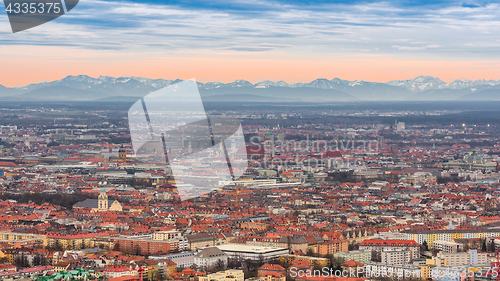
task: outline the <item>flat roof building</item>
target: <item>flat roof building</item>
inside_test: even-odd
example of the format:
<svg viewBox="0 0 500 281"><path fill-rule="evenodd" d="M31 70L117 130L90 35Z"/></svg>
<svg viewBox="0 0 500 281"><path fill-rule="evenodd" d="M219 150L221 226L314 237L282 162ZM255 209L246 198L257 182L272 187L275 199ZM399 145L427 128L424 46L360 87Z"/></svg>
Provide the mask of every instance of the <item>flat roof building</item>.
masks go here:
<svg viewBox="0 0 500 281"><path fill-rule="evenodd" d="M248 259L256 261L263 260L261 261L266 261L278 259L282 255L290 254L289 253L288 249L284 248L274 247L268 247L251 245L241 244L227 244L221 245L216 247L228 255L229 259L241 259L243 260Z"/></svg>

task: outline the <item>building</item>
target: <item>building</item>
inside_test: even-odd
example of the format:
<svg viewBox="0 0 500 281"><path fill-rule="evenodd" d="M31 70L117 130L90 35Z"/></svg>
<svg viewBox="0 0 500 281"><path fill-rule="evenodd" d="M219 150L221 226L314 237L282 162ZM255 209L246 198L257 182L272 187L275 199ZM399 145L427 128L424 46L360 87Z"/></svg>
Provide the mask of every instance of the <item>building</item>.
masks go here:
<svg viewBox="0 0 500 281"><path fill-rule="evenodd" d="M359 250L366 251L375 251L380 253L384 251L394 251L403 250L410 251L410 259L415 259L420 257L420 246L413 240L399 240L373 239L363 240L359 247Z"/></svg>
<svg viewBox="0 0 500 281"><path fill-rule="evenodd" d="M182 236L181 232L176 230L171 230L169 231L164 231L156 232L152 234L152 239L156 241L160 241L175 240L179 242L179 251L184 251L188 248L188 244L189 246L188 240L186 237Z"/></svg>
<svg viewBox="0 0 500 281"><path fill-rule="evenodd" d="M324 267L328 266L329 262L328 258L314 257L297 255L293 255L289 254L287 255L283 255L279 257L279 261L286 263L291 263L296 260L301 261L306 261L318 267Z"/></svg>
<svg viewBox="0 0 500 281"><path fill-rule="evenodd" d="M0 243L7 243L14 247L14 248L27 247L29 248L28 245L36 245L40 244L45 247L48 243L47 236L42 234L19 233L13 232L0 232Z"/></svg>
<svg viewBox="0 0 500 281"><path fill-rule="evenodd" d="M115 238L115 245L120 251L133 254L146 255L157 255L168 254L173 251L179 251L179 245L180 243L178 239L162 240L153 240L151 235L125 236L123 235Z"/></svg>
<svg viewBox="0 0 500 281"><path fill-rule="evenodd" d="M169 254L170 255L156 256L151 256L148 258L153 259L167 259L173 261L177 266L178 267L183 268L187 268L191 267L194 263L194 257L196 253L188 251L184 251L184 252Z"/></svg>
<svg viewBox="0 0 500 281"><path fill-rule="evenodd" d="M385 264L400 265L410 264L409 263L411 259L411 251L402 249L400 250L383 250L381 253L381 262Z"/></svg>
<svg viewBox="0 0 500 281"><path fill-rule="evenodd" d="M105 236L103 237L96 237L92 238L90 242L89 247L94 248L98 248L107 249L109 250L113 248L114 244L114 239L113 237Z"/></svg>
<svg viewBox="0 0 500 281"><path fill-rule="evenodd" d="M171 274L171 276L174 280L191 281L199 281L199 278L207 275L203 272L197 272L190 268L186 268L180 272L178 272Z"/></svg>
<svg viewBox="0 0 500 281"><path fill-rule="evenodd" d="M227 271L222 271L207 275L208 276L203 276L199 277L199 281L244 281L244 274L242 270L225 270Z"/></svg>
<svg viewBox="0 0 500 281"><path fill-rule="evenodd" d="M269 158L274 157L274 149L275 151L274 143L274 136L273 132L269 131L264 134L265 141L264 139L264 157L267 159L271 159Z"/></svg>
<svg viewBox="0 0 500 281"><path fill-rule="evenodd" d="M17 269L17 267L11 264L0 264L0 272L9 271L16 271Z"/></svg>
<svg viewBox="0 0 500 281"><path fill-rule="evenodd" d="M280 265L278 264L263 264L258 270L258 275L260 276L265 275L266 272L275 272L283 274L286 274L286 269Z"/></svg>
<svg viewBox="0 0 500 281"><path fill-rule="evenodd" d="M268 228L269 230L270 225L266 223L256 222L251 221L249 222L243 222L240 224L240 228L244 229L255 230L259 232L266 231Z"/></svg>
<svg viewBox="0 0 500 281"><path fill-rule="evenodd" d="M488 259L488 253L479 253L474 249L466 252L445 253L441 252L437 254L437 258L444 260L444 264L451 266L468 265L472 265L489 264Z"/></svg>
<svg viewBox="0 0 500 281"><path fill-rule="evenodd" d="M398 122L396 128L397 132L400 132L405 130L405 122Z"/></svg>
<svg viewBox="0 0 500 281"><path fill-rule="evenodd" d="M176 230L171 230L167 231L161 231L153 233L153 240L167 240L182 236L181 232Z"/></svg>
<svg viewBox="0 0 500 281"><path fill-rule="evenodd" d="M98 239L108 237L110 236L106 233L84 233L70 234L64 235L56 233L57 234L47 234L47 246L53 248L67 250L76 250L93 247L95 245L91 242L95 239Z"/></svg>
<svg viewBox="0 0 500 281"><path fill-rule="evenodd" d="M272 260L277 260L280 256L285 255L289 253L288 249L284 248L272 247L264 247L251 245L239 244L227 244L221 245L216 247L228 255L229 259L244 260L249 259L255 261L262 261L266 262Z"/></svg>
<svg viewBox="0 0 500 281"><path fill-rule="evenodd" d="M228 255L226 254L216 247L210 247L204 249L198 253L194 256L194 265L195 263L198 267L205 268L211 268L215 267L221 263L223 263L224 267L227 266L228 262Z"/></svg>
<svg viewBox="0 0 500 281"><path fill-rule="evenodd" d="M139 276L138 270L134 268L125 266L126 265L106 265L103 271L104 276L108 279L121 277L128 276Z"/></svg>
<svg viewBox="0 0 500 281"><path fill-rule="evenodd" d="M286 275L281 273L275 272L269 271L271 272L260 272L259 270L259 276L258 278L263 281L286 281Z"/></svg>
<svg viewBox="0 0 500 281"><path fill-rule="evenodd" d="M436 230L408 230L401 232L407 235L409 240L410 239L415 241L419 244L423 244L425 240L428 246L433 249L434 245L434 241L444 241L451 242L455 239L477 238L500 237L500 229L496 228L485 228L483 229L458 229Z"/></svg>
<svg viewBox="0 0 500 281"><path fill-rule="evenodd" d="M379 278L385 276L390 278L407 280L410 279L418 279L422 278L423 274L422 275L422 270L419 266L407 265L393 265L374 262L370 262L365 265L365 276L370 277L370 279L374 279Z"/></svg>
<svg viewBox="0 0 500 281"><path fill-rule="evenodd" d="M341 264L342 269L347 270L353 270L357 272L358 270L358 268L364 268L364 264L354 260L349 260Z"/></svg>
<svg viewBox="0 0 500 281"><path fill-rule="evenodd" d="M446 253L455 253L460 250L463 250L463 244L453 242L438 240L439 241L434 241L433 245L435 250L441 250L441 252Z"/></svg>
<svg viewBox="0 0 500 281"><path fill-rule="evenodd" d="M209 234L205 233L198 233L200 234L196 234L186 235L186 236L188 243L188 249L192 251L195 251L200 248L204 248L214 246L216 246L216 238L213 236Z"/></svg>
<svg viewBox="0 0 500 281"><path fill-rule="evenodd" d="M432 279L438 281L473 281L477 279L478 280L486 280L497 279L495 278L490 277L484 278L478 278L474 276L469 276L471 275L466 272L465 273L462 271L456 270L456 267L449 266L445 266L441 267L433 267L430 274L432 276L438 276ZM483 268L478 268L481 269ZM486 268L485 271L487 270Z"/></svg>
<svg viewBox="0 0 500 281"><path fill-rule="evenodd" d="M339 252L343 252L348 250L348 241L345 239L335 239L320 243L315 245L315 253L316 253L322 256L332 255Z"/></svg>
<svg viewBox="0 0 500 281"><path fill-rule="evenodd" d="M352 251L347 251L335 253L334 256L336 258L341 258L345 261L354 260L362 263L365 264L371 261L371 251L366 251L354 250Z"/></svg>

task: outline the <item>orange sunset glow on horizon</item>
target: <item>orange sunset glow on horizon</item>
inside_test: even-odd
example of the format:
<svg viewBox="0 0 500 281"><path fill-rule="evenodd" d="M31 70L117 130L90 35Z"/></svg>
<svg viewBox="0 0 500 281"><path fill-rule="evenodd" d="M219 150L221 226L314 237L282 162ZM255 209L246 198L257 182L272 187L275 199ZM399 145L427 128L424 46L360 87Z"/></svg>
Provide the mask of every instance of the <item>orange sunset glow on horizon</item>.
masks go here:
<svg viewBox="0 0 500 281"><path fill-rule="evenodd" d="M95 57L89 58L41 57L36 60L14 56L2 58L0 84L7 87L17 87L29 84L61 79L69 75L108 76L118 77L123 76L131 76L168 79L195 79L201 82L220 81L226 83L240 79L247 80L254 83L266 80L277 81L282 80L288 83L309 82L318 78L356 80L379 82L410 79L421 75L437 77L448 83L456 79L478 79L495 80L500 79L500 61L464 61L442 60L413 60L398 58L368 57L317 59L302 60L298 59L286 59L230 57L226 58L196 57L165 57L141 59L136 59L132 56L128 57L103 58Z"/></svg>

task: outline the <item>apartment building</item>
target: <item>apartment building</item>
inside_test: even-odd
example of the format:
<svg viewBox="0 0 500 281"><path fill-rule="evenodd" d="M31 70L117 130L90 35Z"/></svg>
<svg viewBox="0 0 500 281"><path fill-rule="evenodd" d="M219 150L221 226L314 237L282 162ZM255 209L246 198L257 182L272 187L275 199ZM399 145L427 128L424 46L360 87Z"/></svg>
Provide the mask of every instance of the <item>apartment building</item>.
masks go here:
<svg viewBox="0 0 500 281"><path fill-rule="evenodd" d="M235 259L244 260L249 259L255 261L262 261L266 262L272 260L277 260L280 256L284 255L289 254L289 250L285 248L271 247L264 247L256 246L241 244L225 244L216 247L227 254L230 259Z"/></svg>
<svg viewBox="0 0 500 281"><path fill-rule="evenodd" d="M60 248L67 250L75 250L87 248L91 247L93 243L91 242L95 239L105 237L109 237L108 233L81 233L64 235L56 233L57 234L51 234L47 235L47 246L51 247Z"/></svg>
<svg viewBox="0 0 500 281"><path fill-rule="evenodd" d="M334 254L339 252L343 252L348 250L348 241L345 239L335 239L320 243L315 245L315 252L321 256L333 255Z"/></svg>
<svg viewBox="0 0 500 281"><path fill-rule="evenodd" d="M473 265L488 264L488 253L479 253L474 249L466 252L444 253L442 252L438 253L437 257L443 260L445 260L445 264L449 266L469 265Z"/></svg>
<svg viewBox="0 0 500 281"><path fill-rule="evenodd" d="M438 240L433 242L434 249L441 250L441 252L446 253L455 253L461 250L463 250L463 244L458 243L454 242Z"/></svg>
<svg viewBox="0 0 500 281"><path fill-rule="evenodd" d="M409 230L401 232L405 233L409 239L416 241L419 244L423 244L425 240L430 248L434 248L434 241L444 241L451 242L455 239L474 238L481 238L496 237L500 236L500 228L492 228L490 229L464 229L442 230L429 230L425 231L417 230Z"/></svg>
<svg viewBox="0 0 500 281"><path fill-rule="evenodd" d="M183 236L182 235L181 232L176 230L171 230L167 231L160 231L153 233L152 239L155 240L168 240Z"/></svg>
<svg viewBox="0 0 500 281"><path fill-rule="evenodd" d="M336 253L335 252L334 257L339 258L341 258L346 261L353 260L360 262L364 264L365 264L371 261L371 251L367 251L355 250L353 251L347 251Z"/></svg>
<svg viewBox="0 0 500 281"><path fill-rule="evenodd" d="M420 258L420 246L413 240L394 240L372 239L365 240L359 245L359 250L364 251L376 251L381 253L385 251L401 251L401 250L410 252L410 259Z"/></svg>
<svg viewBox="0 0 500 281"><path fill-rule="evenodd" d="M216 246L216 238L213 236L209 234L205 233L198 233L200 234L196 234L186 235L186 236L188 243L188 249L191 251L195 251L200 248L204 248L214 246Z"/></svg>
<svg viewBox="0 0 500 281"><path fill-rule="evenodd" d="M160 275L170 276L177 271L177 264L171 260L167 259L159 259L158 261L157 259L158 265L158 271Z"/></svg>
<svg viewBox="0 0 500 281"><path fill-rule="evenodd" d="M369 277L370 279L374 279L382 277L387 277L397 279L409 279L422 278L423 275L421 267L412 265L394 265L375 262L370 262L365 265L365 276Z"/></svg>
<svg viewBox="0 0 500 281"><path fill-rule="evenodd" d="M24 243L31 244L33 243L37 244L41 243L44 247L47 246L47 237L46 235L38 234L22 233L10 232L0 232L0 242L5 242L11 244L14 242L19 242L18 244L22 245Z"/></svg>
<svg viewBox="0 0 500 281"><path fill-rule="evenodd" d="M410 264L409 263L411 259L411 251L409 250L405 250L401 249L403 250L383 250L381 253L381 262L385 264L400 265Z"/></svg>
<svg viewBox="0 0 500 281"><path fill-rule="evenodd" d="M208 276L201 276L199 277L199 281L244 281L244 274L242 270L225 270L227 271L222 271L207 275Z"/></svg>
<svg viewBox="0 0 500 281"><path fill-rule="evenodd" d="M196 253L188 251L183 251L185 252L174 253L166 255L158 256L151 256L148 258L153 259L167 259L173 261L178 267L187 268L191 267L194 263L194 257Z"/></svg>
<svg viewBox="0 0 500 281"><path fill-rule="evenodd" d="M134 254L147 255L156 255L167 254L171 252L180 250L179 244L180 244L178 239L162 240L153 240L151 235L125 236L123 235L115 238L115 244L122 252L126 252Z"/></svg>

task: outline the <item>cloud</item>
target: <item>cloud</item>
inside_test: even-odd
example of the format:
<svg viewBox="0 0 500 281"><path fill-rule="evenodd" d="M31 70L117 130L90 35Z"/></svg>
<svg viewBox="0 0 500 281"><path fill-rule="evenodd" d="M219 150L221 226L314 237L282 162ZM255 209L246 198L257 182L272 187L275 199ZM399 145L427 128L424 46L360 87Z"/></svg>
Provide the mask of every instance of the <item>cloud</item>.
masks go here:
<svg viewBox="0 0 500 281"><path fill-rule="evenodd" d="M476 8L480 7L480 5L473 3L464 3L463 2L462 7L469 8Z"/></svg>
<svg viewBox="0 0 500 281"><path fill-rule="evenodd" d="M470 4L453 1L333 1L264 1L260 0L242 1L217 0L213 1L168 1L134 1L85 0L65 16L43 25L20 33L11 34L6 17L0 17L0 42L12 45L49 45L94 50L127 50L133 52L167 52L171 54L182 52L284 52L296 55L329 55L366 53L368 49L374 55L388 54L410 56L432 58L475 56L489 59L498 58L497 43L492 43L491 35L500 33L500 5L495 3Z"/></svg>
<svg viewBox="0 0 500 281"><path fill-rule="evenodd" d="M393 45L392 48L395 48L399 50L410 51L418 51L432 49L440 48L443 46L438 45L434 45L416 46L403 46Z"/></svg>

